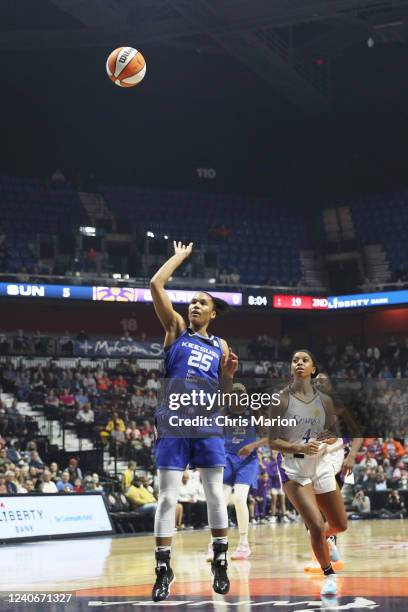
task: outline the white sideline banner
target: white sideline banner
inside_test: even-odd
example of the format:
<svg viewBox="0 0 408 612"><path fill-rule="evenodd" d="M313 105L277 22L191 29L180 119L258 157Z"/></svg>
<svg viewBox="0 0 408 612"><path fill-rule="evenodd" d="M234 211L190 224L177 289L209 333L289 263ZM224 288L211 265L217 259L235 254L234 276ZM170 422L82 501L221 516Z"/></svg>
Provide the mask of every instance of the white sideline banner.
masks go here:
<svg viewBox="0 0 408 612"><path fill-rule="evenodd" d="M45 537L99 533L112 533L113 531L109 516L102 495L98 494L71 494L28 495L24 494L10 496L0 495L0 541L4 542L11 539Z"/></svg>

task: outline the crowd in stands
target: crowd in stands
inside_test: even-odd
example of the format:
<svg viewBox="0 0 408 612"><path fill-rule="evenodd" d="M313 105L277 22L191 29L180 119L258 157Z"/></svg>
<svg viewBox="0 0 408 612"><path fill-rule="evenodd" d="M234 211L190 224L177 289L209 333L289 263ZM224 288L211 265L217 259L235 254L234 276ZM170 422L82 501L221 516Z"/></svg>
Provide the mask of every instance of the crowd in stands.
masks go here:
<svg viewBox="0 0 408 612"><path fill-rule="evenodd" d="M296 514L291 507L287 509L285 496L276 468L276 460L266 448L258 452L259 468L257 483L251 488L248 500L250 519L251 525L275 523L279 521L286 523L297 519ZM205 493L201 480L199 470L188 469L183 473L176 512L175 529L179 530L207 528L208 524ZM139 475L136 462L129 461L127 469L122 473L121 486L122 490L133 508L138 510L143 515L148 516L152 519L157 506L157 480L151 472L144 476ZM232 495L229 501L229 508L230 524L235 526L236 520Z"/></svg>
<svg viewBox="0 0 408 612"><path fill-rule="evenodd" d="M136 460L139 466L149 469L153 464L152 448L153 444L153 423L160 387L158 372L140 369L136 360L127 361L121 360L113 369L105 369L99 364L95 367L63 367L55 361L45 367L29 367L29 365L16 365L9 359L0 365L0 381L4 390L15 395L18 401L25 402L43 411L48 420L59 421L61 428L75 429L80 438L89 438L96 447L107 447L112 455Z"/></svg>
<svg viewBox="0 0 408 612"><path fill-rule="evenodd" d="M33 493L81 493L104 492L99 480L99 475L95 473L83 474L76 458L71 458L66 466L62 468L55 462L47 464L40 455L35 442L30 440L25 446L25 450L21 449L20 437L15 436L7 437L0 436L0 494L6 494L11 495Z"/></svg>
<svg viewBox="0 0 408 612"><path fill-rule="evenodd" d="M390 437L384 440L376 438L365 439L359 453L356 458L356 464L354 469L355 483L355 496L352 503L352 518L405 518L407 514L404 501L401 496L402 491L408 491L408 444L403 445L400 441ZM387 492L385 503L379 510L374 512L371 506L370 494L378 492Z"/></svg>
<svg viewBox="0 0 408 612"><path fill-rule="evenodd" d="M129 503L151 522L157 505L157 478L153 455L154 433L153 422L161 387L159 371L142 369L136 359L105 362L95 361L94 366L81 366L80 362L49 361L47 366L30 365L30 359L14 360L6 357L0 365L0 383L4 391L16 397L14 402L0 405L0 493L12 494L30 492L45 493L103 491L98 474L84 472L73 458L61 469L55 462L48 463L44 448L32 432L35 424L18 413L18 402L27 402L63 428L75 429L80 438L90 438L95 448L108 449L111 454L130 463L122 479L121 488ZM337 393L348 400L348 405L358 405L372 428L357 456L354 471L355 481L349 506L349 514L352 519L405 517L408 497L408 405L407 367L408 341L391 338L386 345L361 348L351 341L340 347L329 339L319 355L322 370L328 373ZM267 448L259 451L259 471L257 483L251 490L248 502L252 524L297 521L296 514L286 500L276 473L276 461ZM266 336L259 337L260 354L251 372L256 379L269 378L280 387L288 381L290 356L294 347L290 337L286 335L278 342ZM205 498L198 471L189 470L183 476L175 528L200 528L207 525ZM72 336L67 332L59 338L62 346L72 343ZM25 334L20 331L14 336L23 347ZM375 500L382 491L383 496L380 508ZM81 332L80 339L86 338L85 332ZM234 522L233 509L229 518Z"/></svg>
<svg viewBox="0 0 408 612"><path fill-rule="evenodd" d="M386 343L369 346L350 340L340 346L329 336L316 348L315 352L319 365L319 370L328 374L332 379L341 381L343 385L355 388L360 387L369 379L379 379L388 380L408 378L408 336L398 339L392 335ZM253 371L256 376L267 376L273 378L287 378L290 371L290 359L292 354L298 347L286 332L281 339L276 339L265 334L258 337L248 344L249 357L257 361Z"/></svg>
<svg viewBox="0 0 408 612"><path fill-rule="evenodd" d="M83 329L76 333L71 333L67 330L61 334L53 334L39 331L29 332L19 329L14 332L5 332L0 330L0 356L26 356L28 357L35 356L69 357L81 350L81 344L85 343L89 340L98 340L102 339L114 342L119 341L123 343L140 342L144 342L147 340L145 332L136 335L133 331L131 335L126 329L121 335L96 335L90 336ZM75 351L76 342L78 344L77 351Z"/></svg>

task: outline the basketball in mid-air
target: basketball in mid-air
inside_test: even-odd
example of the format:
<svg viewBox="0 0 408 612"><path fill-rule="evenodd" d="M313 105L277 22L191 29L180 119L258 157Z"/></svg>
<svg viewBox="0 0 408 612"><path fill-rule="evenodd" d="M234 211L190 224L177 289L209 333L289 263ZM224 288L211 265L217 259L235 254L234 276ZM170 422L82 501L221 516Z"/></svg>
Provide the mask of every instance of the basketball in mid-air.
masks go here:
<svg viewBox="0 0 408 612"><path fill-rule="evenodd" d="M131 47L120 47L111 52L106 63L106 68L109 78L117 85L121 87L133 87L142 81L146 73L146 62L141 52Z"/></svg>

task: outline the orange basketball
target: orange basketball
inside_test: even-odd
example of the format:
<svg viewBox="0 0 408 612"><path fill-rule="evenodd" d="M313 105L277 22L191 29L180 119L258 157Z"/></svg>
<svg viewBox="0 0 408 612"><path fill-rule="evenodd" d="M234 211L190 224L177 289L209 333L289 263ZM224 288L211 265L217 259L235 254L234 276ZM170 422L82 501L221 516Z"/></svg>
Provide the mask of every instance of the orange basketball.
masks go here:
<svg viewBox="0 0 408 612"><path fill-rule="evenodd" d="M120 47L111 52L107 60L106 65L107 73L110 79L117 85L121 87L133 87L143 80L146 73L146 63L142 54L137 50L131 47Z"/></svg>

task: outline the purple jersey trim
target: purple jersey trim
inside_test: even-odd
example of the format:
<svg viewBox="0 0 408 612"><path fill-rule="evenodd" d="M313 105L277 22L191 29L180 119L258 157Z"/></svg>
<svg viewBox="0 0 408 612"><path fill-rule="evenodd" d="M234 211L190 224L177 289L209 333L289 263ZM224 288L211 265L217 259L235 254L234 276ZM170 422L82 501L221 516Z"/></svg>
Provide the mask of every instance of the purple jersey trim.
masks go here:
<svg viewBox="0 0 408 612"><path fill-rule="evenodd" d="M287 482L290 480L282 466L282 454L280 453L278 453L277 460L278 467L281 478L283 484Z"/></svg>

